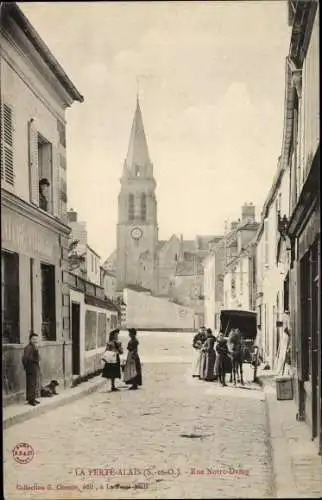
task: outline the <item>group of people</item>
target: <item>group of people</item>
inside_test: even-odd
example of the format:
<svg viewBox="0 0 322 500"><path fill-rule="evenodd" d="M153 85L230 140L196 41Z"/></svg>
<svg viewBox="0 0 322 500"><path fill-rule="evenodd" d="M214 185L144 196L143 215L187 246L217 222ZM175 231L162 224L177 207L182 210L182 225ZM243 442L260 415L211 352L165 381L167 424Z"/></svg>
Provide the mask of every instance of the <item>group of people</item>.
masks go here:
<svg viewBox="0 0 322 500"><path fill-rule="evenodd" d="M106 346L106 349L103 355L104 366L102 372L102 376L111 381L111 391L116 391L120 390L115 386L115 380L122 378L122 369L123 367L123 379L126 384L130 386L129 389L135 390L142 385L142 376L141 363L138 351L137 331L133 328L128 329L130 339L127 346L127 356L125 364L121 369L121 362L120 357L123 353L122 343L118 340L119 329L111 331L109 335L109 340ZM57 381L52 381L43 388L41 386L40 358L38 347L38 335L32 331L29 337L29 342L26 346L22 358L22 362L26 376L26 399L29 405L34 406L40 404L39 397L42 396L47 397L56 394L55 386L59 385Z"/></svg>
<svg viewBox="0 0 322 500"><path fill-rule="evenodd" d="M230 347L228 340L221 331L216 338L210 328L201 327L193 339L193 347L195 350L195 357L193 365L193 372L192 376L207 381L213 381L217 380L224 386L226 386L226 376L228 373L232 374L232 365L231 354L234 348L233 344Z"/></svg>
<svg viewBox="0 0 322 500"><path fill-rule="evenodd" d="M120 391L115 385L115 380L122 378L121 356L123 353L123 348L121 343L118 338L120 330L116 329L110 332L109 336L109 340L102 358L104 365L101 376L111 381L111 392ZM137 329L131 328L128 330L130 339L127 346L127 356L125 364L123 368L123 380L128 385L130 390L137 390L142 384L142 374L141 363L138 351L138 347L139 343L137 339Z"/></svg>

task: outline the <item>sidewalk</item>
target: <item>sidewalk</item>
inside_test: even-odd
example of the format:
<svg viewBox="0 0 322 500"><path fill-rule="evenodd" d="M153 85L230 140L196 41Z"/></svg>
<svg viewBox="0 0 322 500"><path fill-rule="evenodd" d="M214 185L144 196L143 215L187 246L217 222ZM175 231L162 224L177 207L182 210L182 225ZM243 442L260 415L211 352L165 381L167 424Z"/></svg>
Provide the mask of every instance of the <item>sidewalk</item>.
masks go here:
<svg viewBox="0 0 322 500"><path fill-rule="evenodd" d="M275 374L271 371L258 370L259 383L263 386L267 408L271 450L275 480L275 498L321 498L322 492L322 467L321 458L317 453L316 447L312 444L309 428L305 423L296 421L296 408L294 400L278 401L276 397Z"/></svg>
<svg viewBox="0 0 322 500"><path fill-rule="evenodd" d="M18 424L45 413L53 409L72 402L94 392L98 389L107 382L101 376L97 376L86 382L84 382L75 387L66 389L59 394L50 398L39 398L41 402L38 406L32 406L22 403L9 405L3 408L3 429L6 429L14 425Z"/></svg>

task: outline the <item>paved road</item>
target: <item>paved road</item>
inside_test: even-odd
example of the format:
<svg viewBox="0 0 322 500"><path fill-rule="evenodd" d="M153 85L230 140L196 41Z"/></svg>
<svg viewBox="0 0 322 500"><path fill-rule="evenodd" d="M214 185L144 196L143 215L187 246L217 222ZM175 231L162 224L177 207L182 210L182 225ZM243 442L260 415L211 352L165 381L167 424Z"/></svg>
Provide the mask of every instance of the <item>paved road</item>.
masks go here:
<svg viewBox="0 0 322 500"><path fill-rule="evenodd" d="M263 393L250 383L244 388L221 388L217 384L191 379L190 364L180 363L161 362L162 340L159 345L159 362L147 363L148 354L152 355L151 348L144 350L144 337L141 337L144 364L143 368L144 384L139 391L129 391L125 388L116 393L109 393L105 388L81 400L8 429L5 433L4 454L5 459L6 499L13 500L25 497L24 485L36 485L29 498L142 498L263 498L272 496L272 474L267 442L267 428ZM28 464L17 464L12 457L12 449L19 442L29 442L35 450L35 458ZM174 357L185 351L189 358L191 336L174 340Z"/></svg>

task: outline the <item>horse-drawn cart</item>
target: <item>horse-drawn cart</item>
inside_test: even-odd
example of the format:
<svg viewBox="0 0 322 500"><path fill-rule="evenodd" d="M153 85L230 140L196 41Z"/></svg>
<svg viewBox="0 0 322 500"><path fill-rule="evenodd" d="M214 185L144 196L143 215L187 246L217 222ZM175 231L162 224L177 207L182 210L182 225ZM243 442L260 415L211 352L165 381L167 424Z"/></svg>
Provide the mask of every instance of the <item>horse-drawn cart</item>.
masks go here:
<svg viewBox="0 0 322 500"><path fill-rule="evenodd" d="M245 363L250 363L257 367L257 359L253 359L257 356L257 351L255 344L257 333L257 319L256 312L244 310L238 310L226 309L221 311L220 318L221 327L220 329L227 338L232 330L239 329L242 339L243 361Z"/></svg>

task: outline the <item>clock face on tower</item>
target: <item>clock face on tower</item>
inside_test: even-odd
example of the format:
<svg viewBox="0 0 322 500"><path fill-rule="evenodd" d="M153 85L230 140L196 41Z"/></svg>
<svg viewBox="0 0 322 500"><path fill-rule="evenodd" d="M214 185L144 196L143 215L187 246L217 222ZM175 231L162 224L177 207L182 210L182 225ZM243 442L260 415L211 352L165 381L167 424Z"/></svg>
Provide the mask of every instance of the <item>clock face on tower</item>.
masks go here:
<svg viewBox="0 0 322 500"><path fill-rule="evenodd" d="M133 228L131 232L131 235L134 240L138 240L142 237L143 233L143 231L139 228Z"/></svg>

